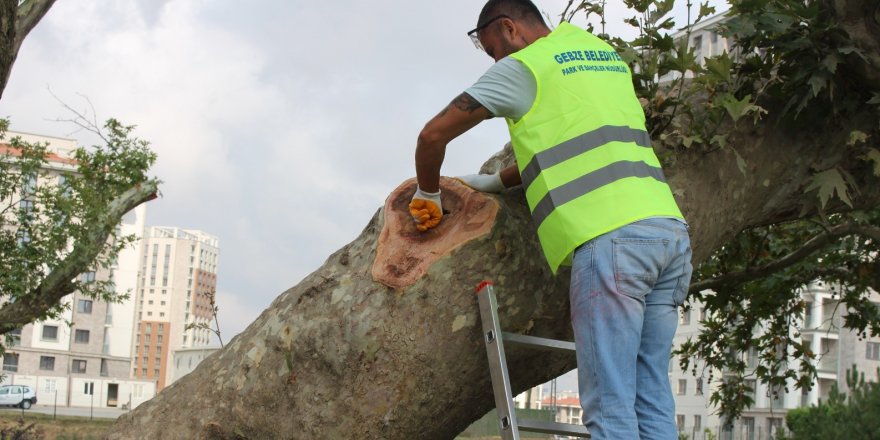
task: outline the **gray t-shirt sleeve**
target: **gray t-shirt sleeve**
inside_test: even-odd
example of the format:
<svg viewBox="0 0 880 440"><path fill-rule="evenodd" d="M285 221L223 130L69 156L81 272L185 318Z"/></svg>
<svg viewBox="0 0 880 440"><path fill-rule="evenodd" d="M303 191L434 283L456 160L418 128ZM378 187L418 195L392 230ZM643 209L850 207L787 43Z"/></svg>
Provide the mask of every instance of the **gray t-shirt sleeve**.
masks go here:
<svg viewBox="0 0 880 440"><path fill-rule="evenodd" d="M485 107L496 117L505 117L517 121L529 111L535 100L537 87L535 77L528 68L515 58L506 57L491 66L480 79L465 92Z"/></svg>

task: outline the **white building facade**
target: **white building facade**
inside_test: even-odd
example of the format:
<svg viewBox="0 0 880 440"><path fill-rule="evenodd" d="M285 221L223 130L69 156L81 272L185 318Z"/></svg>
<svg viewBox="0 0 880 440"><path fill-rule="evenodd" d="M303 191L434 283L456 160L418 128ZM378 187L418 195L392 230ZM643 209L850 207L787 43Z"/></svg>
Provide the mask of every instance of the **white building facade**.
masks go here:
<svg viewBox="0 0 880 440"><path fill-rule="evenodd" d="M676 418L680 432L692 439L709 439L706 429L719 439L742 439L753 440L772 439L778 429L784 427L786 414L789 410L818 404L820 399L826 400L834 384L843 392L847 392L846 374L855 365L860 373L864 373L866 381L878 381L877 371L880 366L880 336L861 339L853 332L842 328L843 317L846 312L846 306L840 303L830 286L816 283L800 291L806 305L802 328L797 329L803 341L810 342L811 350L818 356L814 364L817 368L818 380L810 390L796 390L793 382L788 385L788 392L784 389L773 390L766 384L748 379L745 383L753 389L754 405L743 413L742 417L727 426L715 413L716 409L709 404L709 397L713 390L713 384L708 383L708 376L694 377L691 371L681 371L676 357L670 364L670 381L676 401ZM706 317L701 303L692 303L692 310L682 313L674 344L678 346L690 337L697 337L702 327L700 321ZM747 368L755 368L758 364L757 353L745 353ZM714 371L712 375L715 383L723 378L723 372ZM871 301L880 306L880 295L872 292Z"/></svg>
<svg viewBox="0 0 880 440"><path fill-rule="evenodd" d="M130 378L131 346L131 335L134 318L134 300L130 299L117 303L109 303L74 292L61 300L66 309L59 318L32 323L14 331L10 338L2 363L3 384L19 384L32 386L36 390L38 404L56 404L60 406L133 407L154 396L156 391L155 382L134 380ZM63 184L67 174L76 171L75 163L71 158L76 146L75 140L9 132L6 138L19 137L24 141L47 143L49 151L48 163L35 178L34 183L40 185ZM136 257L140 250L137 244L122 250L115 265L109 269L100 269L81 274L82 281L109 280L115 284L117 293L133 293L132 284L136 279ZM141 206L122 221L121 232L142 238L145 207ZM25 194L18 200L12 200L13 207L17 203L20 209L30 209L31 202ZM14 150L9 144L0 144L0 151Z"/></svg>

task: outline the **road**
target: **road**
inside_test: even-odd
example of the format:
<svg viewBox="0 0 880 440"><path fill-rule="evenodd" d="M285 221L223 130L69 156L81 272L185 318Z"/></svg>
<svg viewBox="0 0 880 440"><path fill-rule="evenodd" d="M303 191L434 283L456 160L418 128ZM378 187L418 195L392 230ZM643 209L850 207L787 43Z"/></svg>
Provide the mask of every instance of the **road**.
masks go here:
<svg viewBox="0 0 880 440"><path fill-rule="evenodd" d="M93 412L89 407L57 407L57 414L54 407L50 405L41 405L37 404L30 409L23 411L25 414L32 413L39 413L51 415L54 413L60 416L90 417L105 419L115 419L129 411L125 410L105 408L94 408ZM0 413L14 413L21 414L22 410L17 408L4 407L0 407Z"/></svg>

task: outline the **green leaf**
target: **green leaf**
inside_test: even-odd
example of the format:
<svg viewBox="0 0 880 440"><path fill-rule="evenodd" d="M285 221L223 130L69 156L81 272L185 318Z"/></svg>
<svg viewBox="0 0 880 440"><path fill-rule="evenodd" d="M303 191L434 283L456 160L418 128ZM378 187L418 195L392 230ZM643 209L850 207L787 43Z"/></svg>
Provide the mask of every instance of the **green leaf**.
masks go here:
<svg viewBox="0 0 880 440"><path fill-rule="evenodd" d="M741 118L749 113L761 110L761 108L751 103L751 95L747 95L740 100L736 99L732 93L726 93L720 97L720 102L735 123Z"/></svg>
<svg viewBox="0 0 880 440"><path fill-rule="evenodd" d="M808 82L811 85L813 96L818 96L821 91L827 86L828 80L827 76L821 72L817 72L813 74Z"/></svg>
<svg viewBox="0 0 880 440"><path fill-rule="evenodd" d="M872 105L880 105L880 93L875 92L873 96L867 103L867 104Z"/></svg>
<svg viewBox="0 0 880 440"><path fill-rule="evenodd" d="M849 134L849 139L846 145L852 147L858 144L866 142L868 138L867 134L859 130L854 130Z"/></svg>
<svg viewBox="0 0 880 440"><path fill-rule="evenodd" d="M745 161L735 148L730 148L733 153L734 153L739 171L745 176L747 175L746 170L747 172L747 165Z"/></svg>
<svg viewBox="0 0 880 440"><path fill-rule="evenodd" d="M822 60L822 64L831 74L835 73L838 65L842 61L840 57L835 54L829 54Z"/></svg>
<svg viewBox="0 0 880 440"><path fill-rule="evenodd" d="M861 157L864 160L869 161L873 161L874 165L874 175L880 177L880 150L872 148L865 155Z"/></svg>
<svg viewBox="0 0 880 440"><path fill-rule="evenodd" d="M848 193L848 186L843 176L838 169L834 168L815 174L811 183L805 190L805 193L817 190L821 205L824 208L835 193L839 199L849 206L853 206Z"/></svg>
<svg viewBox="0 0 880 440"><path fill-rule="evenodd" d="M695 135L693 136L687 136L683 137L682 142L682 143L686 148L690 148L694 143L702 143L702 139L700 135Z"/></svg>
<svg viewBox="0 0 880 440"><path fill-rule="evenodd" d="M721 81L729 81L733 64L733 60L729 56L726 51L720 55L713 57L705 58L705 66L707 73Z"/></svg>
<svg viewBox="0 0 880 440"><path fill-rule="evenodd" d="M700 3L700 7L699 11L698 16L695 21L695 23L700 22L704 17L708 17L714 14L716 10L714 6L709 6L709 2Z"/></svg>
<svg viewBox="0 0 880 440"><path fill-rule="evenodd" d="M726 148L727 144L727 135L723 135L720 134L713 136L710 142L712 144L717 145L722 148Z"/></svg>

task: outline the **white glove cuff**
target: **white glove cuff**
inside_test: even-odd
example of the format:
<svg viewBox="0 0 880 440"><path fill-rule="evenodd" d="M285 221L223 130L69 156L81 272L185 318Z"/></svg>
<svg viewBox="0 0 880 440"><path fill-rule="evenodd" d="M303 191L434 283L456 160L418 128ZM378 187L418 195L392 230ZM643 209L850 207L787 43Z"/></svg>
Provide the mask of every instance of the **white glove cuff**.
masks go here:
<svg viewBox="0 0 880 440"><path fill-rule="evenodd" d="M417 190L414 195L412 199L419 199L428 200L434 202L439 206L441 202L441 191L438 189L437 193L432 193L424 191L417 187Z"/></svg>

